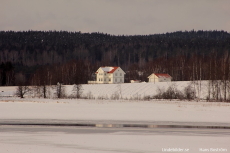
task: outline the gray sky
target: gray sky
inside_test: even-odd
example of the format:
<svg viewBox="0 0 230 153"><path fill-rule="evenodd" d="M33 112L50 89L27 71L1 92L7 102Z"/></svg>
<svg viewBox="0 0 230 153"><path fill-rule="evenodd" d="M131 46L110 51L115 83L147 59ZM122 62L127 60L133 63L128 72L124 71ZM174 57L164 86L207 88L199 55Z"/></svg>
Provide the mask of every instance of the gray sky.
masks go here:
<svg viewBox="0 0 230 153"><path fill-rule="evenodd" d="M151 34L162 33L184 30L222 30L230 32L230 0L0 0L0 30L13 30L18 31L25 30L57 30L89 32L100 32L119 35Z"/></svg>

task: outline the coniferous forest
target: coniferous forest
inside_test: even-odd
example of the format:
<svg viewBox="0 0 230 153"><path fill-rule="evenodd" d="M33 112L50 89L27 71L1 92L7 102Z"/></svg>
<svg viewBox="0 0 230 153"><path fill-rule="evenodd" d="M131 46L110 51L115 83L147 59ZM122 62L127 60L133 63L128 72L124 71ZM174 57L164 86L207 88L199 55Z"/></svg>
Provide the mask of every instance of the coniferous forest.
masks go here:
<svg viewBox="0 0 230 153"><path fill-rule="evenodd" d="M59 31L22 31L18 32L12 31L0 31L0 85L4 86L25 84L29 85L56 84L61 81L64 84L83 84L90 80L96 79L94 73L100 66L120 66L126 73L125 82L129 82L132 79L147 81L147 77L152 73L167 73L171 75L174 81L207 80L230 80L230 60L229 56L230 50L230 33L223 31L179 31L171 33L148 35L135 35L131 36L119 35L112 35L104 33L87 33Z"/></svg>

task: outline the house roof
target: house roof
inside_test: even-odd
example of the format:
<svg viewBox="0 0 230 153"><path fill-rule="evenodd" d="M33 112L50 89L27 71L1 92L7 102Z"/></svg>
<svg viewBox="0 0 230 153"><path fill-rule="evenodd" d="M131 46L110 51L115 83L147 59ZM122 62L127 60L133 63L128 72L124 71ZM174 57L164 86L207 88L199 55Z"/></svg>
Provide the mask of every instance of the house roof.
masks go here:
<svg viewBox="0 0 230 153"><path fill-rule="evenodd" d="M152 73L148 78L152 76L153 75L155 75L159 78L172 78L169 74L161 73Z"/></svg>
<svg viewBox="0 0 230 153"><path fill-rule="evenodd" d="M115 71L117 71L115 70L119 67L113 67L113 69L106 73L113 73Z"/></svg>
<svg viewBox="0 0 230 153"><path fill-rule="evenodd" d="M104 67L100 67L103 71L109 73L114 73L112 72L116 71L117 68L120 68L118 67L110 67L106 66ZM95 72L98 73L98 72L99 71Z"/></svg>

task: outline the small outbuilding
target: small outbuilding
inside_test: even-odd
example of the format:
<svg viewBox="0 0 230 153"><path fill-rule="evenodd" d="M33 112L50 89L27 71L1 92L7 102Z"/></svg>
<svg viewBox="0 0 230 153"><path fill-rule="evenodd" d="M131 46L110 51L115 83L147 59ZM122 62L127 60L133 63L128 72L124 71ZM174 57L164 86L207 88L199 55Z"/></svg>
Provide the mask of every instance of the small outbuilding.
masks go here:
<svg viewBox="0 0 230 153"><path fill-rule="evenodd" d="M149 82L155 82L153 83L158 82L171 82L172 78L169 74L161 73L153 73L147 78L149 78Z"/></svg>
<svg viewBox="0 0 230 153"><path fill-rule="evenodd" d="M140 83L142 81L140 80L130 80L131 83Z"/></svg>

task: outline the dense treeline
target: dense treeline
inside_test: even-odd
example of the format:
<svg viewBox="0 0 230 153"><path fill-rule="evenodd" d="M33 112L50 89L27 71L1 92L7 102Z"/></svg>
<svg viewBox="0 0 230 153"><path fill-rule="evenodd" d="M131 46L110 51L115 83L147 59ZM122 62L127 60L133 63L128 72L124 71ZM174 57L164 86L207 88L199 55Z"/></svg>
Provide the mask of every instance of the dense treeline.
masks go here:
<svg viewBox="0 0 230 153"><path fill-rule="evenodd" d="M229 55L230 47L230 34L223 31L180 31L171 33L150 35L118 36L100 33L87 33L59 31L24 31L20 32L10 31L0 31L0 62L2 65L0 69L1 75L1 85L14 85L20 82L26 82L30 84L55 84L62 81L64 84L85 83L90 79L94 79L92 73L96 71L99 66L121 66L126 72L126 83L131 79L140 79L147 82L147 76L154 72L163 73L168 73L173 76L173 80L201 80L230 79L229 71L230 67ZM9 71L14 72L15 78L12 78L10 83L6 83L6 71L3 67L7 62L12 63L14 67Z"/></svg>
<svg viewBox="0 0 230 153"><path fill-rule="evenodd" d="M0 86L5 85L3 86L8 86L13 84L15 82L14 79L14 68L11 62L7 62L5 63L1 63L0 66Z"/></svg>

